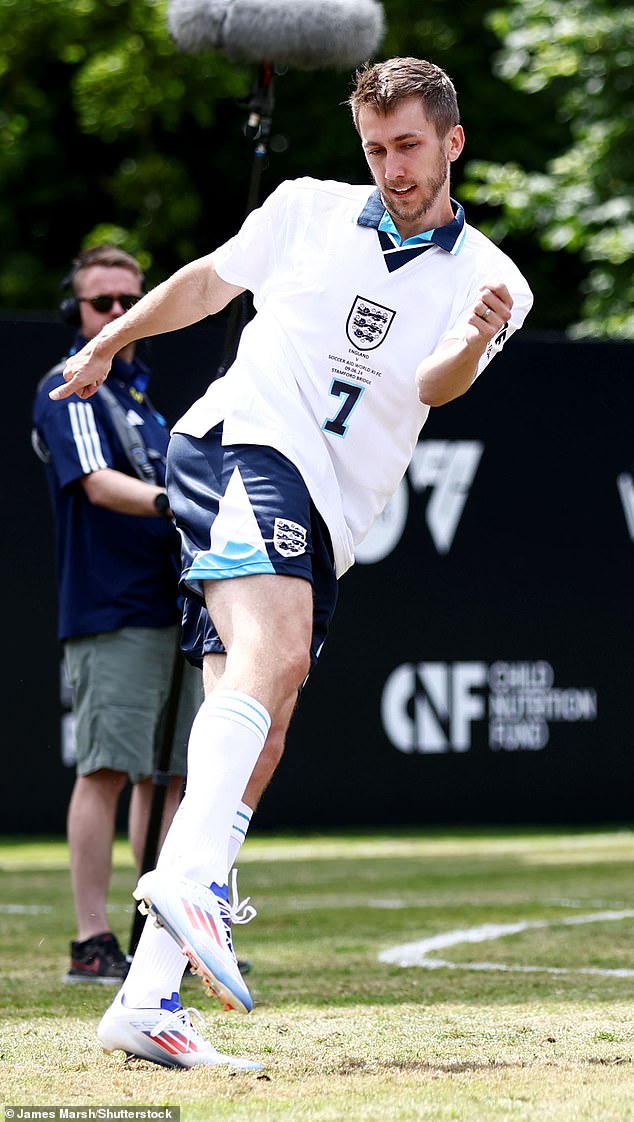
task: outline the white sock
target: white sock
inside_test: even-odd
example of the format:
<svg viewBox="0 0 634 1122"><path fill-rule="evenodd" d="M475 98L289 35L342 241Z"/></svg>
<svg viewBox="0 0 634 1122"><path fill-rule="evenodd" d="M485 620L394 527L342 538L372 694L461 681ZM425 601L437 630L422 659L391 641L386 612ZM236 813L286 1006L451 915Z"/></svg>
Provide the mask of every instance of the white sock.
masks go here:
<svg viewBox="0 0 634 1122"><path fill-rule="evenodd" d="M236 691L215 690L203 703L193 723L188 746L187 788L161 849L156 868L175 870L207 885L226 885L228 878L230 837L234 838L234 824L241 823L243 841L251 812L247 806L242 811L241 797L266 739L270 725L269 713L256 700ZM126 1005L138 1008L158 1008L162 999L169 999L179 991L186 960L179 948L167 933L148 921L144 926L123 990Z"/></svg>
<svg viewBox="0 0 634 1122"><path fill-rule="evenodd" d="M148 918L145 923L127 976L123 984L122 993L127 1006L135 1008L160 1008L162 1000L178 996L187 960L174 940L161 928L157 928L152 919Z"/></svg>
<svg viewBox="0 0 634 1122"><path fill-rule="evenodd" d="M228 847L228 868L230 871L236 860L239 851L246 838L247 833L253 813L252 809L241 800L236 810L229 838Z"/></svg>
<svg viewBox="0 0 634 1122"><path fill-rule="evenodd" d="M170 867L207 885L215 882L221 886L228 882L228 841L234 821L234 814L263 747L270 727L270 715L259 702L243 693L216 688L204 701L195 718L189 738L186 791L178 812L179 821L176 832L176 844L172 846L169 832L166 841L170 840L165 860L170 859Z"/></svg>

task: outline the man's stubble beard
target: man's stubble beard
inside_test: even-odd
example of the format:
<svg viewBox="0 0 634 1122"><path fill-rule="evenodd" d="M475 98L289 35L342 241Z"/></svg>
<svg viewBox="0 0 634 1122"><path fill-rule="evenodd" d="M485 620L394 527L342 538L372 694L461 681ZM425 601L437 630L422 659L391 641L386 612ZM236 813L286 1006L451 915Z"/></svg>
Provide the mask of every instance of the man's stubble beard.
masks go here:
<svg viewBox="0 0 634 1122"><path fill-rule="evenodd" d="M450 167L450 162L441 151L439 155L435 171L421 187L423 198L419 206L414 211L410 208L399 208L390 197L389 202L381 195L387 210L393 217L407 223L416 222L431 210L440 196L448 180Z"/></svg>

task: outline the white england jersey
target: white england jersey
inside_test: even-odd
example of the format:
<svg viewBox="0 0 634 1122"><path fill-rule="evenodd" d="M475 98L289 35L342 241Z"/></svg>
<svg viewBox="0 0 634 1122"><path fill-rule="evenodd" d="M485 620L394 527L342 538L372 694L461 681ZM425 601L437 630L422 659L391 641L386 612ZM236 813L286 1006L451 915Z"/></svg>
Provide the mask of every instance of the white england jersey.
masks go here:
<svg viewBox="0 0 634 1122"><path fill-rule="evenodd" d="M408 465L430 409L418 400L414 371L445 340L462 337L482 282L505 282L514 300L512 320L483 355L478 374L523 321L533 302L529 286L513 262L488 239L466 223L460 207L452 224L424 235L423 245L401 247L378 227L385 208L373 187L304 178L282 184L245 222L237 235L212 254L214 266L223 280L252 291L257 314L243 330L235 362L180 419L173 431L200 437L223 419L224 443L270 444L292 461L299 470L331 535L338 577L354 562L354 551L396 489Z"/></svg>

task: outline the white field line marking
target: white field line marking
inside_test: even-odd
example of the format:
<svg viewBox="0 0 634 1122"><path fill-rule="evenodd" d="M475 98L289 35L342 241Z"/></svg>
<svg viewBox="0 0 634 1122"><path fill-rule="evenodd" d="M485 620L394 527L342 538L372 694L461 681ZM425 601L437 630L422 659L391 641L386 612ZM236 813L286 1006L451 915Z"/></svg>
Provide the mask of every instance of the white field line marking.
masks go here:
<svg viewBox="0 0 634 1122"><path fill-rule="evenodd" d="M405 967L417 966L427 969L445 968L482 971L563 974L586 974L627 978L634 977L634 970L622 968L614 969L603 969L590 967L574 968L499 964L491 962L473 962L457 963L430 956L433 951L442 950L459 944L484 942L532 929L537 929L612 921L634 918L634 910L606 911L554 920L527 920L504 924L488 924L445 932L429 938L393 947L381 952L378 957L380 962Z"/></svg>
<svg viewBox="0 0 634 1122"><path fill-rule="evenodd" d="M21 914L30 915L49 913L53 910L49 905L36 905L14 904L6 903L8 904L0 904L0 914L10 915L13 914L17 915Z"/></svg>
<svg viewBox="0 0 634 1122"><path fill-rule="evenodd" d="M45 905L12 903L2 903L0 906L0 915L32 915L45 914L53 912L53 907L49 905ZM108 904L108 912L131 914L137 909L131 904Z"/></svg>

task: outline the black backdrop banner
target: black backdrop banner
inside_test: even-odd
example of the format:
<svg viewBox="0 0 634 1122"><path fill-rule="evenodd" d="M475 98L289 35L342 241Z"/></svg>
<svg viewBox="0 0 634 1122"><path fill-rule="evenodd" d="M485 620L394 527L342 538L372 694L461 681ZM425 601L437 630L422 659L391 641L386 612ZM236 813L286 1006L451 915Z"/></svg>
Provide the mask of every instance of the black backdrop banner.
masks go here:
<svg viewBox="0 0 634 1122"><path fill-rule="evenodd" d="M526 333L515 337L465 397L432 412L400 489L359 551L357 563L342 579L336 617L318 666L307 683L289 733L286 754L254 820L260 828L309 828L406 824L630 822L632 815L633 759L631 730L634 530L634 345L572 341ZM55 322L0 321L6 399L2 481L5 533L3 560L5 674L2 679L2 713L8 781L2 832L62 832L74 772L62 763L52 526L43 472L28 444L34 384L68 344L68 330ZM144 355L154 370L152 397L171 422L203 390L220 361L224 324L209 322L153 341Z"/></svg>

